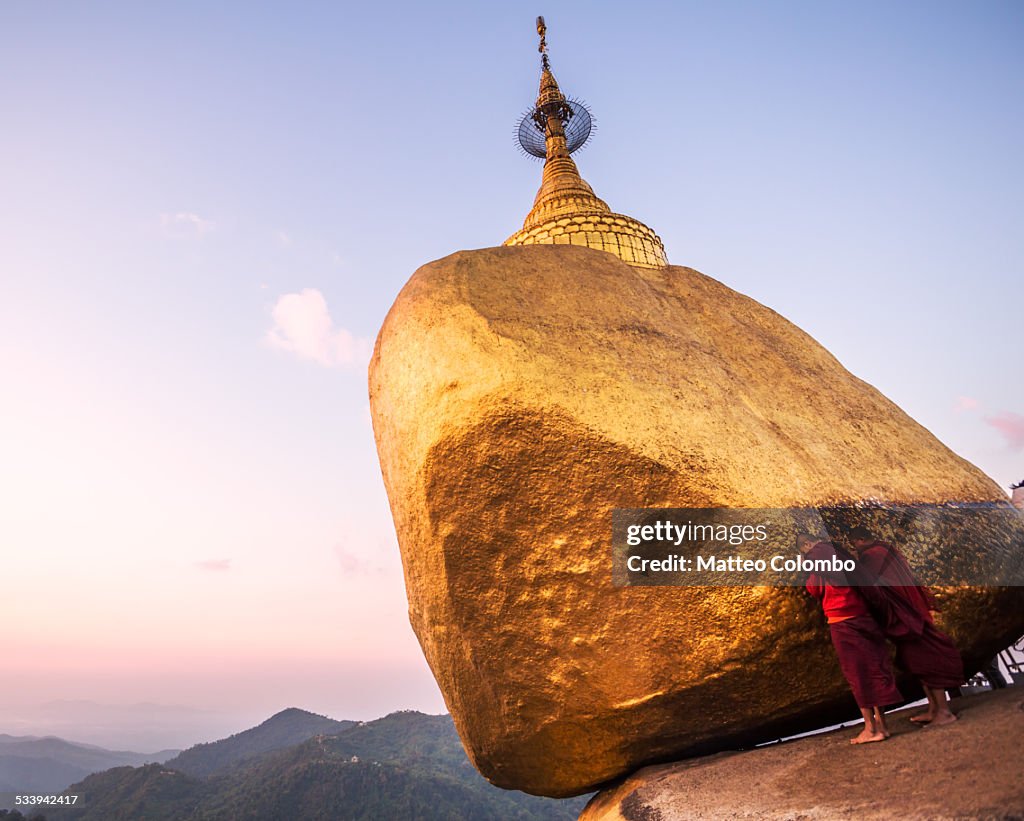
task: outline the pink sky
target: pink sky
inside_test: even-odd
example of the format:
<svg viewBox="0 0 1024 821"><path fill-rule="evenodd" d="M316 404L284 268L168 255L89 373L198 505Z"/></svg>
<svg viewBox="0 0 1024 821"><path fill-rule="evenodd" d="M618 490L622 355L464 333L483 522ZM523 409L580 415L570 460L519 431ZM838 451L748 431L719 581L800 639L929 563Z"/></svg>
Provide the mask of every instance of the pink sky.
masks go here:
<svg viewBox="0 0 1024 821"><path fill-rule="evenodd" d="M8 127L0 134L0 570L4 583L0 646L0 734L51 699L180 705L204 716L195 733L242 729L290 705L345 718L372 718L403 707L438 713L445 707L409 626L398 552L369 424L365 368L370 346L396 294L419 265L457 250L498 245L521 225L539 184L541 168L516 154L510 128L537 94L536 11L497 4L313 4L299 15L290 6L93 4L5 3L0 31L0 94ZM634 215L660 233L672 263L692 266L781 313L1003 487L1024 477L1019 336L1024 235L1018 222L1024 181L1021 16L1014 4L811 4L787 11L773 6L721 4L650 4L626 14L579 3L548 15L553 61L564 89L594 106L601 132L578 158L583 175L612 208ZM365 128L366 95L384 102L384 127ZM657 112L657 128L636 128L645 113Z"/></svg>
<svg viewBox="0 0 1024 821"><path fill-rule="evenodd" d="M88 699L110 704L144 701L200 707L219 717L255 722L289 705L347 718L369 719L402 707L440 713L445 708L408 625L399 556L376 462L365 400L339 412L338 429L328 442L269 428L272 407L250 409L236 427L232 421L237 396L220 408L202 391L169 405L161 394L197 377L192 365L151 375L128 349L85 358L71 343L51 336L45 346L64 345L61 356L43 355L29 345L6 348L5 372L16 390L3 407L4 470L0 475L0 537L5 549L5 624L18 627L0 632L0 717L52 699ZM293 311L267 310L263 320L274 345L253 337L248 356L263 367L303 371L305 377L362 391L369 344L333 326L319 292L306 291L277 299ZM358 459L363 473L346 480L346 463Z"/></svg>

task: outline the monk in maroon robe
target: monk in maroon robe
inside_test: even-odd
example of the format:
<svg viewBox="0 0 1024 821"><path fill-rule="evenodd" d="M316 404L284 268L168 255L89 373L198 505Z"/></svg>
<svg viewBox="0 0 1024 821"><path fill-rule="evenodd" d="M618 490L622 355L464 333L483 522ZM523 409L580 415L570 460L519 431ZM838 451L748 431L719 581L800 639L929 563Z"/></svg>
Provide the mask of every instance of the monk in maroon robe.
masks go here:
<svg viewBox="0 0 1024 821"><path fill-rule="evenodd" d="M850 742L856 744L884 741L890 734L885 722L883 708L904 700L896 686L888 648L882 630L870 613L866 602L856 588L848 585L842 573L811 573L806 582L807 591L820 600L828 622L832 640L843 674L850 686L864 720L864 730ZM835 547L827 541L817 541L806 533L797 538L797 548L809 559L828 559L836 555Z"/></svg>
<svg viewBox="0 0 1024 821"><path fill-rule="evenodd" d="M910 719L915 723L939 726L954 722L956 717L949 708L945 690L962 685L965 680L961 656L950 638L936 628L932 614L938 607L935 597L928 588L920 584L904 558L894 546L876 539L865 527L855 527L849 534L849 539L858 554L860 566L874 578L879 588L873 592L891 596L894 606L889 609L891 616L885 632L897 647L897 664L920 681L929 702L927 711Z"/></svg>

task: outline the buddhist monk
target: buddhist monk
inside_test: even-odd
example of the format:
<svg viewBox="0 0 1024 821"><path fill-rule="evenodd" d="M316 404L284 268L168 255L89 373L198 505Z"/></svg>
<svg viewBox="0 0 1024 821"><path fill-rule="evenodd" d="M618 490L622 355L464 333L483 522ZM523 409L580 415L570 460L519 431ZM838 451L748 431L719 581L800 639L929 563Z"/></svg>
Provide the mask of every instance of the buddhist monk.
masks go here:
<svg viewBox="0 0 1024 821"><path fill-rule="evenodd" d="M899 617L884 631L897 647L897 664L920 681L929 703L927 712L911 717L915 723L933 726L949 725L958 718L950 711L945 690L964 683L963 660L950 638L935 627L932 611L938 610L936 599L928 588L920 584L904 558L894 546L879 540L865 527L854 527L847 536L858 557L860 566L875 578L880 590L886 592L897 600Z"/></svg>
<svg viewBox="0 0 1024 821"><path fill-rule="evenodd" d="M864 728L850 743L859 744L884 741L890 734L885 722L883 708L904 700L896 686L887 644L881 628L871 615L865 600L855 587L848 586L842 573L810 573L806 583L807 591L821 600L840 667L852 691L864 720ZM832 543L816 539L808 534L799 534L796 547L806 557L812 559L827 559L838 554Z"/></svg>

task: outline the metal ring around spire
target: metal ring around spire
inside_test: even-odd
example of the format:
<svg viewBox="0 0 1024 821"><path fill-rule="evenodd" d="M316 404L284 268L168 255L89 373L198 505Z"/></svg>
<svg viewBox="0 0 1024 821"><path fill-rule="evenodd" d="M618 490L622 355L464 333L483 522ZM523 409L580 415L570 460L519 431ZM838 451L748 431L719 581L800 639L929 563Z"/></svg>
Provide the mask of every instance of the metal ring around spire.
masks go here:
<svg viewBox="0 0 1024 821"><path fill-rule="evenodd" d="M582 148L589 140L596 126L593 116L585 103L574 98L566 98L567 114L562 120L567 149L570 154ZM524 113L517 127L517 140L521 149L528 155L543 159L546 157L546 136L544 128L538 124L538 118L543 123L543 117L539 117L539 109L531 108Z"/></svg>

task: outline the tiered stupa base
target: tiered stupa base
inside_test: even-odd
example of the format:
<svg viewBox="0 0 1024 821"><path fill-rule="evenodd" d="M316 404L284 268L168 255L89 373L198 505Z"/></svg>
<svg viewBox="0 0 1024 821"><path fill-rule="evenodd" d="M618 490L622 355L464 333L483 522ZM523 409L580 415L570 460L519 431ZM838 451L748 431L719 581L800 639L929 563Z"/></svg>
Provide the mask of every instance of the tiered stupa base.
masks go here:
<svg viewBox="0 0 1024 821"><path fill-rule="evenodd" d="M633 266L644 268L661 268L668 264L663 245L659 237L647 226L625 215L608 213L576 214L546 221L531 228L521 230L506 240L503 245L510 246L540 244L566 244L584 246L611 253Z"/></svg>

